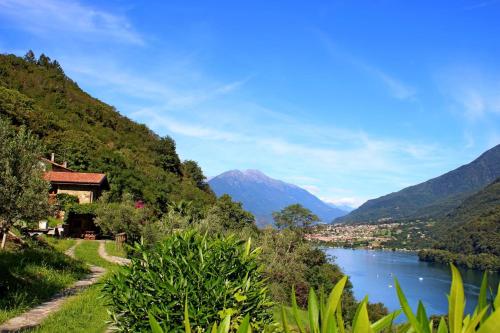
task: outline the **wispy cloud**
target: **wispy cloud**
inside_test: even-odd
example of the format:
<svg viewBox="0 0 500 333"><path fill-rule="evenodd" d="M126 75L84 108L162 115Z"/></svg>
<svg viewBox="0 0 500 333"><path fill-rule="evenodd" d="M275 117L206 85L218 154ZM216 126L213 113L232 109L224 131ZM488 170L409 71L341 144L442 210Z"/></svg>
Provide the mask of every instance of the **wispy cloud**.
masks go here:
<svg viewBox="0 0 500 333"><path fill-rule="evenodd" d="M143 37L135 31L128 19L124 16L104 11L84 5L76 1L54 0L33 1L27 0L0 0L0 16L11 21L17 28L25 30L37 35L50 37L55 33L71 36L71 38L85 38L86 40L97 39L105 39L109 42L118 42L142 45L145 43Z"/></svg>
<svg viewBox="0 0 500 333"><path fill-rule="evenodd" d="M340 49L325 32L316 30L316 33L324 46L331 56L342 60L349 63L358 69L361 70L375 78L384 85L392 96L397 99L404 100L410 100L415 98L417 93L416 89L385 71L345 51Z"/></svg>
<svg viewBox="0 0 500 333"><path fill-rule="evenodd" d="M212 121L202 120L198 115L200 109L188 115L184 111L182 116L172 112L162 111L161 107L157 106L149 109L142 109L132 114L133 118L149 124L159 131L167 131L204 140L223 141L238 145L243 144L252 146L259 151L276 157L291 158L301 161L306 161L322 168L326 168L331 172L356 174L361 174L382 172L401 176L408 169L403 167L407 160L417 160L423 163L436 163L440 158L435 145L406 142L397 140L374 138L361 131L354 131L347 135L345 130L341 130L344 136L337 136L335 128L317 126L298 121L294 123L276 123L262 131L258 129L258 121L265 121L260 114L255 115L256 119L245 119L243 123L236 120L222 128L216 118ZM299 132L306 127L315 127L316 131L310 133L306 139L297 144L290 136L295 132ZM320 136L330 141L330 145L323 147L319 147L315 144ZM174 117L185 117L190 120L182 121Z"/></svg>
<svg viewBox="0 0 500 333"><path fill-rule="evenodd" d="M491 115L500 115L500 75L496 75L492 71L488 74L478 68L462 65L463 66L450 68L441 72L438 76L438 84L445 95L449 97L459 111L469 120L479 120Z"/></svg>
<svg viewBox="0 0 500 333"><path fill-rule="evenodd" d="M77 75L79 79L99 86L106 87L125 94L157 104L161 104L163 109L177 109L193 107L236 91L250 80L251 76L238 80L225 83L221 83L206 79L194 69L188 65L184 64L185 68L182 75L165 66L159 67L163 78L151 78L152 74L142 73L134 73L123 70L123 65L113 61L103 61L94 59L69 57L63 57L61 62L67 71ZM167 77L175 77L175 80L168 81Z"/></svg>
<svg viewBox="0 0 500 333"><path fill-rule="evenodd" d="M482 8L490 6L499 3L499 0L488 0L486 1L476 1L473 3L469 5L464 8L466 10L473 10Z"/></svg>

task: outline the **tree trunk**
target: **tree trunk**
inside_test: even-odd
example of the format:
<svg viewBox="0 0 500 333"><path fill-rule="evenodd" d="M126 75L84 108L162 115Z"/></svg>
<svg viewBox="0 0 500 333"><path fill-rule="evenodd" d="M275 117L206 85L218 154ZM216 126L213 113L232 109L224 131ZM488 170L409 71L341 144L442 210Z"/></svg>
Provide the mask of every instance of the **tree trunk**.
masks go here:
<svg viewBox="0 0 500 333"><path fill-rule="evenodd" d="M7 236L7 233L4 229L3 234L1 245L1 249L3 250L4 248Z"/></svg>

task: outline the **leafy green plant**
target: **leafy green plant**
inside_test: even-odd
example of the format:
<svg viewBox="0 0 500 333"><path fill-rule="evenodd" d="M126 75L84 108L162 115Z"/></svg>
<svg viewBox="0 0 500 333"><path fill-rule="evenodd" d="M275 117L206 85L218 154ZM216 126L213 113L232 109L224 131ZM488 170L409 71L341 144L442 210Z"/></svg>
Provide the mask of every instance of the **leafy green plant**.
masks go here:
<svg viewBox="0 0 500 333"><path fill-rule="evenodd" d="M424 305L419 301L417 314L413 313L397 280L395 280L396 289L402 310L407 318L407 322L393 328L393 321L400 314L401 310L396 311L371 324L368 314L366 297L358 307L351 328L346 327L342 317L341 302L341 297L346 281L345 277L337 283L331 292L325 303L321 296L319 302L314 290L310 290L308 301L308 325L304 326L303 319L298 309L294 293L292 293L292 311L297 329L300 333L310 332L315 333L344 333L348 331L355 333L377 333L385 330L408 333L486 333L500 332L500 286L496 297L490 306L487 301L487 276L485 272L482 282L477 306L473 313L464 317L465 299L462 278L456 267L451 264L452 276L452 282L448 299L449 305L448 320L442 316L436 330L433 321L428 318ZM282 310L282 327L285 332L292 332L292 326L287 317L283 307Z"/></svg>
<svg viewBox="0 0 500 333"><path fill-rule="evenodd" d="M256 261L261 249L251 250L250 240L245 245L234 236L212 238L198 234L194 231L176 233L150 249L138 244L132 250L132 264L118 272L107 281L103 289L109 301L113 324L121 331L130 332L150 330L149 317L153 316L167 332L179 332L183 330L184 314L186 310L195 329L208 327L229 316L233 319L232 324L237 325L248 315L254 328L259 331L272 320L271 308L273 304L270 300L260 264ZM183 307L187 298L186 309Z"/></svg>
<svg viewBox="0 0 500 333"><path fill-rule="evenodd" d="M220 324L214 323L211 329L205 331L213 333L228 333L231 328L231 316L228 314ZM236 333L252 333L252 326L250 322L250 318L247 313L242 322L238 326ZM162 333L166 332L160 325L152 315L149 315L149 321L152 333ZM185 304L184 321L184 327L186 333L190 333L192 332L189 318L187 304L187 300ZM198 331L204 331L199 329Z"/></svg>
<svg viewBox="0 0 500 333"><path fill-rule="evenodd" d="M492 305L492 310L487 303L487 276L485 272L482 282L477 306L473 313L469 314L464 317L465 299L462 278L457 268L451 264L452 276L452 282L448 299L448 324L444 317L441 317L436 333L457 333L461 332L468 333L476 332L481 333L496 332L500 332L500 293L498 293ZM416 316L412 311L400 286L397 280L395 280L395 285L398 297L402 308L408 320L407 327L409 328L404 332L429 333L434 332L433 327L433 322L428 319L425 308L421 302L419 303Z"/></svg>
<svg viewBox="0 0 500 333"><path fill-rule="evenodd" d="M298 308L295 296L295 292L292 292L292 311L296 326L300 333L310 332L313 333L344 333L347 329L343 319L342 313L341 298L347 281L347 277L343 277L333 288L325 301L321 295L319 301L316 294L311 287L308 298L308 321L307 326L304 326L301 315ZM400 313L400 311L393 312L383 317L374 323L370 323L367 308L368 301L366 297L359 305L355 314L352 325L352 333L371 332L380 332L391 326L394 320ZM285 333L291 332L291 323L287 318L284 307L282 307L282 326Z"/></svg>

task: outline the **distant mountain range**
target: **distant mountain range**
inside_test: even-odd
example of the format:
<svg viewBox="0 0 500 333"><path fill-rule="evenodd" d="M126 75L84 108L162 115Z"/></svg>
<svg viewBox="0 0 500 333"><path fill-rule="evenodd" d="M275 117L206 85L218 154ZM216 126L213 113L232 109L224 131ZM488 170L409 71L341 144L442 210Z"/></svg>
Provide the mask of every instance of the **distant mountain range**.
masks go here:
<svg viewBox="0 0 500 333"><path fill-rule="evenodd" d="M230 170L210 179L209 184L218 197L227 193L236 201L242 202L244 208L253 213L256 218L258 226L261 226L272 223L272 213L292 204L298 203L307 208L317 215L324 222L329 223L334 219L347 213L347 212L332 205L324 202L309 192L295 185L271 178L257 170L248 170L244 171L236 170Z"/></svg>
<svg viewBox="0 0 500 333"><path fill-rule="evenodd" d="M462 203L466 198L479 191L500 177L500 145L497 145L484 153L472 162L440 176L420 184L409 187L397 192L386 195L379 198L370 200L347 215L336 219L335 222L376 222L381 219L395 219L393 220L424 218L444 218Z"/></svg>

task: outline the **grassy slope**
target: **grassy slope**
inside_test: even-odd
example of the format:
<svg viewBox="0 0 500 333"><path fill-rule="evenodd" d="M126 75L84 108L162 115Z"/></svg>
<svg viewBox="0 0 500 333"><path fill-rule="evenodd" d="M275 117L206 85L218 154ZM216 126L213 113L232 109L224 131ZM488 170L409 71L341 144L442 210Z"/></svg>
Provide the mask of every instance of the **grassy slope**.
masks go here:
<svg viewBox="0 0 500 333"><path fill-rule="evenodd" d="M67 250L75 244L77 242L73 239L58 239L51 237L44 237L43 239L52 246L58 250L58 251L63 252Z"/></svg>
<svg viewBox="0 0 500 333"><path fill-rule="evenodd" d="M75 256L79 259L89 264L101 267L108 269L112 269L116 267L116 265L109 262L104 259L98 255L98 251L99 243L95 241L82 241L79 246L76 247L75 252Z"/></svg>
<svg viewBox="0 0 500 333"><path fill-rule="evenodd" d="M105 299L101 298L101 284L99 283L80 294L71 297L58 312L50 316L43 322L41 326L31 332L91 332L89 333L105 332L108 326L106 322L109 318L108 314L106 310ZM99 243L92 241L83 241L75 250L75 256L89 264L107 268L110 274L119 267L106 261L98 255L98 249Z"/></svg>
<svg viewBox="0 0 500 333"><path fill-rule="evenodd" d="M71 284L86 274L87 270L83 264L64 255L59 249L67 247L71 243L67 242L56 246L33 244L27 248L11 247L5 251L0 251L0 272L2 272L0 280L0 323L9 319L48 299L53 295Z"/></svg>
<svg viewBox="0 0 500 333"><path fill-rule="evenodd" d="M43 322L41 326L31 332L63 333L68 332L86 332L90 333L105 332L107 328L106 322L109 318L108 314L105 308L105 300L101 298L101 285L94 285L82 293L71 297L58 312L50 316Z"/></svg>

